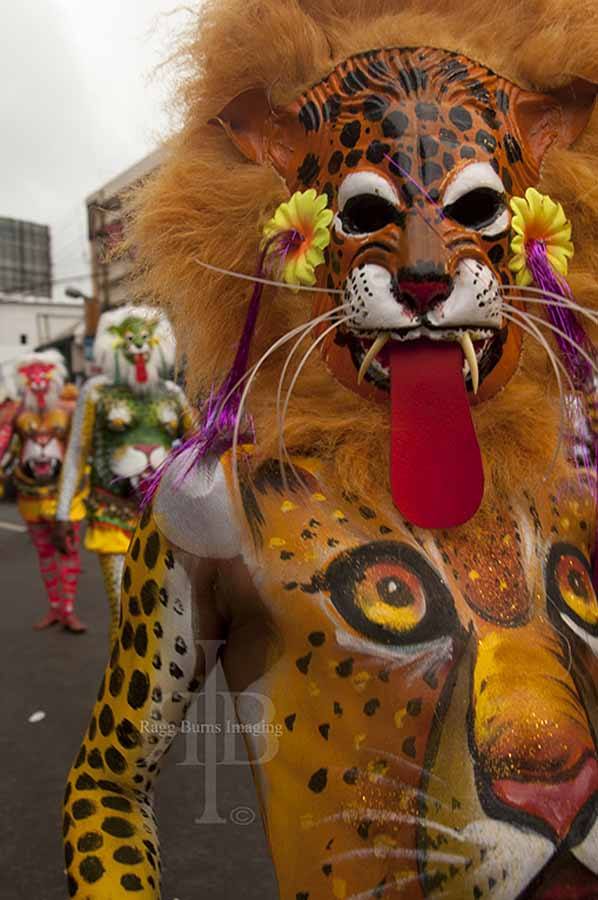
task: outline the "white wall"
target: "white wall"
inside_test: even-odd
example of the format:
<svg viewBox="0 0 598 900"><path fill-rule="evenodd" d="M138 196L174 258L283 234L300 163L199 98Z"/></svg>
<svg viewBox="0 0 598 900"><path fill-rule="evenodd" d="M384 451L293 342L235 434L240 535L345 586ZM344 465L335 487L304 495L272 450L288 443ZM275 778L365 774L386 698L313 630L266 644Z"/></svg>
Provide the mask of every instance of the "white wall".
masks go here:
<svg viewBox="0 0 598 900"><path fill-rule="evenodd" d="M34 350L37 346L61 335L82 321L83 315L83 305L79 303L64 303L42 302L36 300L10 301L0 298L0 381L10 376L14 361L23 354Z"/></svg>

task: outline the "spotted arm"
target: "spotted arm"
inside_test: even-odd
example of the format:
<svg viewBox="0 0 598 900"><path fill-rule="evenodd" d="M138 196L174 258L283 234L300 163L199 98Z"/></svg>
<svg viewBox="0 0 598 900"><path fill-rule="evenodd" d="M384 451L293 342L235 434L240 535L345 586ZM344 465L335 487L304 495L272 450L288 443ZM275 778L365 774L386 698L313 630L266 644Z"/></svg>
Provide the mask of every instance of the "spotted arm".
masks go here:
<svg viewBox="0 0 598 900"><path fill-rule="evenodd" d="M68 522L71 517L71 510L73 502L84 479L87 461L91 452L98 389L107 380L102 376L88 380L80 395L75 412L72 419L69 442L62 469L59 483L56 519L60 522Z"/></svg>
<svg viewBox="0 0 598 900"><path fill-rule="evenodd" d="M206 673L205 657L198 642L219 639L224 625L211 599L216 564L197 559L173 545L160 531L150 510L145 512L132 542L123 577L120 635L114 646L100 689L91 722L69 776L64 807L64 834L69 896L82 900L123 900L130 896L154 900L160 898L160 865L156 823L153 811L153 791L163 755L170 747L195 691L200 688Z"/></svg>

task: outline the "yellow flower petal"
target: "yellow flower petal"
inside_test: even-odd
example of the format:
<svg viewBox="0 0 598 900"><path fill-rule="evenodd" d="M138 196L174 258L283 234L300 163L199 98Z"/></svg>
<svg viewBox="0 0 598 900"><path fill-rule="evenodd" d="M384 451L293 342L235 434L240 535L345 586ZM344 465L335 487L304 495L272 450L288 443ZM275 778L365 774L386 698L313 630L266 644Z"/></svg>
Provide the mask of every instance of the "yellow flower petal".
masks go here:
<svg viewBox="0 0 598 900"><path fill-rule="evenodd" d="M324 262L323 250L330 244L330 229L334 216L333 210L328 209L328 196L319 194L313 188L303 192L296 192L289 201L280 205L273 216L265 225L263 231L263 244L280 234L291 231L297 231L302 237L302 245L290 253L282 268L281 277L287 284L312 286L316 283L315 268Z"/></svg>

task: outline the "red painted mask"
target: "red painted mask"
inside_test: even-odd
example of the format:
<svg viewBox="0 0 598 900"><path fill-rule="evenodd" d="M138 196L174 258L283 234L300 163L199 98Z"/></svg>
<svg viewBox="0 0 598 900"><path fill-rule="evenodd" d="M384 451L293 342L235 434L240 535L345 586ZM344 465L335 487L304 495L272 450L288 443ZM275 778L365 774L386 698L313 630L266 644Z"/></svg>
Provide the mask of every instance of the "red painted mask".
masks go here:
<svg viewBox="0 0 598 900"><path fill-rule="evenodd" d="M583 128L593 104L594 91L581 89L553 97L527 92L463 56L432 48L380 50L346 60L329 76L284 110L271 110L263 93L255 90L233 100L217 119L238 148L251 160L274 165L292 191L312 188L327 194L335 215L331 244L319 283L344 294L318 295L315 314L340 306L351 319L320 345L330 372L344 385L372 400L390 404L392 420L391 482L395 504L409 521L426 528L456 527L474 516L482 499L484 482L482 461L469 406L490 399L511 378L518 364L522 341L520 331L505 319L501 286L513 282L508 266L510 227L509 199L538 183L543 154L557 139L569 144ZM388 342L372 360L360 385L357 376L371 347L382 336ZM476 396L472 388L479 372L480 388Z"/></svg>
<svg viewBox="0 0 598 900"><path fill-rule="evenodd" d="M39 408L44 409L47 404L47 398L53 382L55 370L55 366L45 363L32 363L23 367L19 368L19 373L24 382L26 392L30 393L35 399Z"/></svg>

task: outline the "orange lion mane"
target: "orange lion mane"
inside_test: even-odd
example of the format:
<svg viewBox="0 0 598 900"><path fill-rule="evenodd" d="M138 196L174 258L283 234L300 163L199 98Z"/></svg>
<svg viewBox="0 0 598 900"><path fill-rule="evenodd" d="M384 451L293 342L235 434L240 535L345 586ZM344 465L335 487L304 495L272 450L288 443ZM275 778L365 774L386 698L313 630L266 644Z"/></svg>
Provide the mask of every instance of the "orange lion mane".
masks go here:
<svg viewBox="0 0 598 900"><path fill-rule="evenodd" d="M211 120L238 94L253 87L266 87L274 106L287 104L325 77L342 59L370 49L425 45L460 52L525 88L550 92L579 77L598 83L598 5L592 0L361 0L206 0L184 39L177 57L182 78L179 97L184 126L166 147L165 163L132 199L130 241L136 247L138 296L163 308L172 321L181 355L186 356L189 394L199 397L221 381L231 364L246 315L252 285L204 270L196 260L250 275L255 270L262 225L289 193L275 170L247 162ZM290 451L307 451L334 460L339 478L345 487L366 495L388 492L389 412L342 387L332 378L316 351L297 383L285 424L286 445ZM473 410L488 477L487 494L509 492L515 485L533 486L550 468L559 429L559 391L545 351L527 338L519 370L500 395ZM595 310L598 306L598 116L596 112L583 136L572 149L551 148L546 158L539 189L561 202L572 221L576 253L570 280L577 301ZM252 351L253 363L281 336L310 317L312 295L267 287ZM266 361L248 399L261 456L278 455L278 429L275 402L279 378L290 344Z"/></svg>

